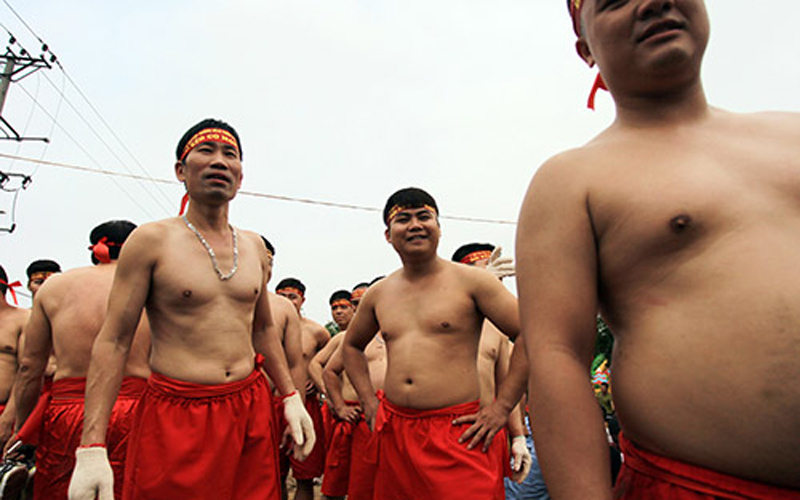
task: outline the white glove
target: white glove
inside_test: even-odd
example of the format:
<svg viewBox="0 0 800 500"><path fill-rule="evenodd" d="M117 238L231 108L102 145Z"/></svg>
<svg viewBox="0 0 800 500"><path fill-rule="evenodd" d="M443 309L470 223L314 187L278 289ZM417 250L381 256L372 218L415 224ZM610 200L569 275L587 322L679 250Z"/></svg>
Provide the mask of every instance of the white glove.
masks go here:
<svg viewBox="0 0 800 500"><path fill-rule="evenodd" d="M521 435L513 437L511 446L512 462L512 480L519 484L521 484L527 476L532 466L532 459L526 444L526 437Z"/></svg>
<svg viewBox="0 0 800 500"><path fill-rule="evenodd" d="M501 280L506 277L510 277L515 275L515 267L513 263L513 259L510 257L501 257L503 247L497 246L490 255L486 269Z"/></svg>
<svg viewBox="0 0 800 500"><path fill-rule="evenodd" d="M314 446L316 438L313 423L308 413L305 408L300 396L296 391L283 400L284 408L284 415L286 420L295 444L294 449L294 457L298 460L305 460L311 452Z"/></svg>
<svg viewBox="0 0 800 500"><path fill-rule="evenodd" d="M76 449L76 465L69 485L68 494L69 500L114 500L113 489L113 472L107 456L106 447L92 447L80 448Z"/></svg>

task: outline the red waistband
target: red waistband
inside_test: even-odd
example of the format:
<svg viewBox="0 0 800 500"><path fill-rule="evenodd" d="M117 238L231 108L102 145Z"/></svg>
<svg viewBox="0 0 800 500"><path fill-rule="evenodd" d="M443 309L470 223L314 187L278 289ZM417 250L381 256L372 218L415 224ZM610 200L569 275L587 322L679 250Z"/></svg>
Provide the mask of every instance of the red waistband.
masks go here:
<svg viewBox="0 0 800 500"><path fill-rule="evenodd" d="M228 395L241 391L261 378L263 378L263 373L258 369L254 369L248 377L237 381L221 384L210 385L200 384L174 379L158 373L153 372L148 381L149 388L167 395L185 398L204 398Z"/></svg>
<svg viewBox="0 0 800 500"><path fill-rule="evenodd" d="M655 454L639 447L620 433L620 443L625 459L625 466L629 467L636 472L654 477L670 484L674 484L695 491L723 498L739 500L745 499L770 500L776 499L791 500L800 499L800 491L794 491L779 487L751 481L682 462Z"/></svg>
<svg viewBox="0 0 800 500"><path fill-rule="evenodd" d="M66 400L84 399L86 387L86 377L67 377L52 382L51 394L53 399ZM118 397L129 398L136 398L140 396L147 384L147 380L139 377L124 377L120 389Z"/></svg>
<svg viewBox="0 0 800 500"><path fill-rule="evenodd" d="M480 408L480 404L478 400L452 406L434 409L416 409L398 406L384 397L382 403L386 411L405 418L415 418L448 417L455 417L477 413Z"/></svg>

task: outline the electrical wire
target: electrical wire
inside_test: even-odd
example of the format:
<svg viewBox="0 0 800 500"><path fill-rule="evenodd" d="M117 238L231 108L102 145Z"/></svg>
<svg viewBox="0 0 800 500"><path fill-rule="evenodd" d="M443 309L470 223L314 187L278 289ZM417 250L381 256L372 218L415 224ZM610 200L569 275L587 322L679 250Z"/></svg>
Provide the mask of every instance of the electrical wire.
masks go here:
<svg viewBox="0 0 800 500"><path fill-rule="evenodd" d="M237 193L241 195L287 202L298 203L344 209L372 212L382 212L381 208L311 199L271 194L254 191L241 190ZM58 162L46 161L0 153L0 158L11 158L21 161L29 162L47 166L91 173L101 173L108 176L113 176L140 180L145 177L134 174L110 171L89 167ZM504 225L516 225L516 222L508 220L483 218L449 215L440 215L440 218L457 221ZM170 185L180 185L178 181L156 178L152 178L153 182Z"/></svg>
<svg viewBox="0 0 800 500"><path fill-rule="evenodd" d="M110 174L114 173L100 167L100 164L88 150L71 134L61 125L57 123L57 126L97 167L96 171L102 173L106 174L111 181L137 206L151 219L155 219L151 213L141 204ZM54 118L38 101L34 100L36 104L46 115L52 119ZM24 87L23 85L19 87L30 97L33 98Z"/></svg>

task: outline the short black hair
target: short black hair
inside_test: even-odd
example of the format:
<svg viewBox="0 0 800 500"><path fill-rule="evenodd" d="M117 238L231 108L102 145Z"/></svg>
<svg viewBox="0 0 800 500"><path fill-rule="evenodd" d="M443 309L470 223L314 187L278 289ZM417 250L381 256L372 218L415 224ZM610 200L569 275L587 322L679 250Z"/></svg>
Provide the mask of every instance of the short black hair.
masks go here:
<svg viewBox="0 0 800 500"><path fill-rule="evenodd" d="M56 262L52 260L46 259L34 260L27 268L26 273L29 280L34 273L44 272L49 273L58 273L62 272L60 265Z"/></svg>
<svg viewBox="0 0 800 500"><path fill-rule="evenodd" d="M352 290L355 291L356 289L363 288L368 288L370 285L370 283L365 282L361 282L353 287Z"/></svg>
<svg viewBox="0 0 800 500"><path fill-rule="evenodd" d="M239 136L235 129L229 124L221 120L210 118L206 118L188 129L179 141L176 150L176 159L181 160L183 150L190 139L201 130L208 128L219 128L230 132L234 137L238 145L239 158L243 160L243 155L242 144Z"/></svg>
<svg viewBox="0 0 800 500"><path fill-rule="evenodd" d="M378 282L379 281L385 278L384 274L379 276L375 277L372 281L369 282L369 286L371 286Z"/></svg>
<svg viewBox="0 0 800 500"><path fill-rule="evenodd" d="M271 254L271 255L275 256L275 249L274 247L268 239L262 235L260 235L261 238L266 248Z"/></svg>
<svg viewBox="0 0 800 500"><path fill-rule="evenodd" d="M0 264L0 279L4 283L0 283L0 292L1 290L4 297L6 293L8 288L8 278L5 269Z"/></svg>
<svg viewBox="0 0 800 500"><path fill-rule="evenodd" d="M462 259L468 255L474 252L481 251L492 251L496 248L494 245L487 243L469 243L464 245L463 245L456 250L451 259L452 261L457 262L461 262Z"/></svg>
<svg viewBox="0 0 800 500"><path fill-rule="evenodd" d="M351 301L351 292L344 290L338 290L331 295L329 299L329 305L332 305L334 301L343 299L349 302Z"/></svg>
<svg viewBox="0 0 800 500"><path fill-rule="evenodd" d="M306 291L306 286L299 280L295 278L285 278L278 283L275 289L276 291L280 290L284 288L295 288L299 290L304 295Z"/></svg>
<svg viewBox="0 0 800 500"><path fill-rule="evenodd" d="M383 211L383 221L388 227L389 223L389 215L393 207L396 206L411 208L419 208L428 205L432 207L436 210L436 215L438 218L439 210L435 200L429 193L419 188L413 187L409 187L397 191L389 197Z"/></svg>
<svg viewBox="0 0 800 500"><path fill-rule="evenodd" d="M113 260L118 259L122 245L130 234L137 226L132 222L125 220L112 220L103 223L95 227L90 234L90 241L93 246L105 237L109 248L109 257ZM93 264L101 263L92 252L91 259Z"/></svg>

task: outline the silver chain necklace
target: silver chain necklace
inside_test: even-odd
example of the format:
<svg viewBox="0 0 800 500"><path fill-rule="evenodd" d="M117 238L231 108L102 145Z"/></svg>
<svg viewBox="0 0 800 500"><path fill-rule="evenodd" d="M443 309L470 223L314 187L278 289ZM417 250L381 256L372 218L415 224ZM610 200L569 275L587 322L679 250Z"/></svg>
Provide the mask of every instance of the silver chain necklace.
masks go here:
<svg viewBox="0 0 800 500"><path fill-rule="evenodd" d="M222 273L218 265L217 259L214 251L199 231L195 228L193 224L189 222L185 214L181 217L189 229L194 233L205 248L211 259L213 267L221 281L226 281L232 278L238 269L238 235L236 229L229 225L232 231L233 245L233 265L231 271L226 275Z"/></svg>

